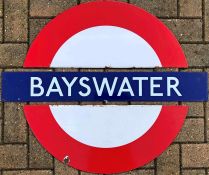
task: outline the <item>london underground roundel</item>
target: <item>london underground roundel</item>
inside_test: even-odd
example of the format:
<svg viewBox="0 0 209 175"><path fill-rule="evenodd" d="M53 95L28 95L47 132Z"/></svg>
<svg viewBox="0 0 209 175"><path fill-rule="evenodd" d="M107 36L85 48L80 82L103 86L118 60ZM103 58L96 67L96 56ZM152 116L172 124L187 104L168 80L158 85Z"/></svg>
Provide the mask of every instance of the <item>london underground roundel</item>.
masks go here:
<svg viewBox="0 0 209 175"><path fill-rule="evenodd" d="M2 101L43 102L49 102L90 101L89 105L29 105L24 105L24 112L27 120L35 136L46 150L59 160L77 169L88 172L108 174L128 171L145 165L160 155L174 140L182 126L188 110L188 106L175 105L171 106L161 105L107 105L91 105L91 102L123 101L127 102L134 101L207 101L207 73L169 72L128 72L20 72L4 72L2 78ZM163 67L186 68L188 65L182 49L173 34L156 18L142 9L126 3L111 1L100 1L82 4L65 11L47 24L34 41L30 48L24 63L24 68L104 68L108 67L115 68L148 68Z"/></svg>

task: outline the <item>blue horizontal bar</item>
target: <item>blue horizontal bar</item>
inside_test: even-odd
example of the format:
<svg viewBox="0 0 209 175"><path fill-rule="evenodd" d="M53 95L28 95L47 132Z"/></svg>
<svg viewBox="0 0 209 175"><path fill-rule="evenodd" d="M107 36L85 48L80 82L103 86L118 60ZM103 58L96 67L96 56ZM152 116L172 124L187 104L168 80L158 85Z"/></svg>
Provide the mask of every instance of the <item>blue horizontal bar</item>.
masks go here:
<svg viewBox="0 0 209 175"><path fill-rule="evenodd" d="M2 72L2 101L7 102L56 102L79 101L156 101L208 101L208 75L204 72L107 72L34 72ZM101 87L102 82L104 83L109 83L109 92L107 86Z"/></svg>

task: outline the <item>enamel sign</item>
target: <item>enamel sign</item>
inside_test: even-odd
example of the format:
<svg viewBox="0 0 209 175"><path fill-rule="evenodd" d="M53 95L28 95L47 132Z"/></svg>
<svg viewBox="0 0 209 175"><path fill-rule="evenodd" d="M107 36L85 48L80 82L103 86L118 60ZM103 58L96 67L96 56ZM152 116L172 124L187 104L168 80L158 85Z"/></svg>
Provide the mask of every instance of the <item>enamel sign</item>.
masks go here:
<svg viewBox="0 0 209 175"><path fill-rule="evenodd" d="M34 41L29 50L23 66L27 69L23 72L2 72L2 102L29 102L24 107L25 116L34 134L45 149L57 159L77 169L88 172L106 174L125 172L145 165L160 155L174 140L182 126L188 111L188 106L178 105L169 106L165 105L109 105L108 101L117 102L146 101L164 102L169 101L181 102L188 101L207 101L208 90L207 83L208 75L204 72L171 72L167 71L161 72L133 72L134 68L187 68L188 64L181 47L172 33L156 18L142 9L126 3L111 1L100 1L82 4L67 10L58 16L46 25ZM55 68L124 68L130 70L121 72L57 72ZM54 68L54 72L32 71L26 71L30 68L35 69ZM83 102L88 101L90 105L64 105L65 102ZM50 105L46 102L58 102L63 104L59 105ZM104 105L93 105L93 102L103 102ZM40 104L30 104L30 102L39 102Z"/></svg>

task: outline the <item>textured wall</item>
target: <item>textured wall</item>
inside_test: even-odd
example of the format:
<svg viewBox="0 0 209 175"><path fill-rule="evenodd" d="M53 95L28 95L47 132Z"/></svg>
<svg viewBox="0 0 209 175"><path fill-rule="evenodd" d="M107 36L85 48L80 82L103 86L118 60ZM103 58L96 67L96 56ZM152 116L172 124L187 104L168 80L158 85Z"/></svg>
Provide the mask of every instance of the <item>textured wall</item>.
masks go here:
<svg viewBox="0 0 209 175"><path fill-rule="evenodd" d="M11 103L1 103L0 112L0 175L68 175L86 175L89 173L79 172L72 168L67 167L52 158L39 144L31 132L24 118L22 110L23 104ZM23 71L22 66L28 47L39 31L42 27L59 13L68 8L82 2L74 0L0 0L0 71ZM182 45L188 60L191 71L205 71L209 72L209 0L130 0L129 2L145 9L160 18L174 33ZM158 158L144 167L124 174L141 175L169 175L174 174L191 175L198 174L205 175L209 174L209 102L205 103L187 103L191 107L183 128L181 132L172 145ZM90 71L87 69L76 69L73 71ZM110 69L101 69L97 71L115 71ZM182 69L176 71L187 71ZM153 71L160 71L156 69Z"/></svg>

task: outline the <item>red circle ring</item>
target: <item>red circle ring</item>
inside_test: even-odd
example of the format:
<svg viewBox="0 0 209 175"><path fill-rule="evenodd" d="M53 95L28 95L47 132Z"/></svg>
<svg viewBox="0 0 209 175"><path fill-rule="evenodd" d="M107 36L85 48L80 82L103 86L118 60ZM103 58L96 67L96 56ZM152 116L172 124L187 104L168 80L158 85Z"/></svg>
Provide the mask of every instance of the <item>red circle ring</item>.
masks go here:
<svg viewBox="0 0 209 175"><path fill-rule="evenodd" d="M188 107L184 106L163 106L160 114L157 120L151 128L141 137L133 142L123 146L115 148L96 148L80 143L65 133L56 122L52 115L48 105L40 105L34 106L26 105L24 108L25 115L32 130L39 141L53 156L62 161L65 156L69 156L71 161L69 165L81 170L98 173L116 173L127 171L142 166L160 155L170 144L176 136L182 126L187 113ZM188 67L187 61L179 44L174 36L159 20L142 9L121 2L105 1L100 2L93 2L80 5L70 9L59 15L44 28L37 37L30 48L24 63L24 68L37 67L49 67L55 54L64 42L75 34L85 29L96 26L107 25L122 27L131 31L139 35L150 44L157 54L163 67Z"/></svg>

